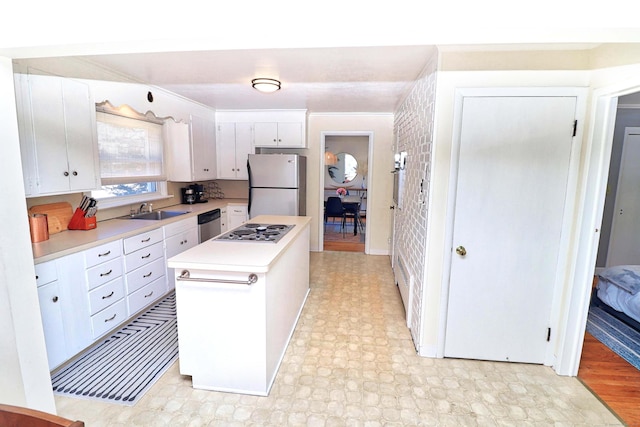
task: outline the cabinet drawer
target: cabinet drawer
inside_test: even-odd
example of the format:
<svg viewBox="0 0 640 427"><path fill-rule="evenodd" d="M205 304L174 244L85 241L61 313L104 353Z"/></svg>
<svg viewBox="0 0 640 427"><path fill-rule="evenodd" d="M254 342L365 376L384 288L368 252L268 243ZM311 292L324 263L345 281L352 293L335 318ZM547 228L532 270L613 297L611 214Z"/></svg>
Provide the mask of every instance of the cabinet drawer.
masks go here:
<svg viewBox="0 0 640 427"><path fill-rule="evenodd" d="M89 268L99 264L116 258L121 255L121 240L116 240L84 251L85 263L85 267Z"/></svg>
<svg viewBox="0 0 640 427"><path fill-rule="evenodd" d="M198 228L193 228L176 235L166 238L165 242L166 250L166 257L169 258L197 245L198 243Z"/></svg>
<svg viewBox="0 0 640 427"><path fill-rule="evenodd" d="M117 258L105 263L98 265L87 270L86 274L87 276L87 282L88 290L91 290L122 275L122 266L121 259Z"/></svg>
<svg viewBox="0 0 640 427"><path fill-rule="evenodd" d="M163 241L163 232L162 228L157 228L157 229L144 233L124 239L124 253L128 254L140 249L154 244Z"/></svg>
<svg viewBox="0 0 640 427"><path fill-rule="evenodd" d="M163 256L164 251L162 241L155 244L138 250L129 254L125 255L125 271L130 272L158 258Z"/></svg>
<svg viewBox="0 0 640 427"><path fill-rule="evenodd" d="M35 264L36 283L38 287L51 282L57 280L57 276L56 261L49 261L39 264Z"/></svg>
<svg viewBox="0 0 640 427"><path fill-rule="evenodd" d="M90 315L92 315L102 310L121 299L125 296L123 278L120 277L99 287L89 292Z"/></svg>
<svg viewBox="0 0 640 427"><path fill-rule="evenodd" d="M245 205L233 206L235 205L230 205L227 207L227 211L229 215L240 216L246 216L248 213L248 207Z"/></svg>
<svg viewBox="0 0 640 427"><path fill-rule="evenodd" d="M163 278L159 278L127 296L129 308L129 315L133 315L152 303L165 294L167 290L166 282Z"/></svg>
<svg viewBox="0 0 640 427"><path fill-rule="evenodd" d="M107 332L115 328L127 319L127 311L125 298L120 300L91 317L93 336L94 339L99 338Z"/></svg>
<svg viewBox="0 0 640 427"><path fill-rule="evenodd" d="M165 263L164 258L158 258L158 259L131 272L127 273L126 277L127 289L127 295L141 288L152 281L165 276Z"/></svg>
<svg viewBox="0 0 640 427"><path fill-rule="evenodd" d="M165 240L168 237L172 236L185 231L193 227L197 228L198 223L197 222L197 218L195 215L194 217L188 218L168 224L163 227Z"/></svg>

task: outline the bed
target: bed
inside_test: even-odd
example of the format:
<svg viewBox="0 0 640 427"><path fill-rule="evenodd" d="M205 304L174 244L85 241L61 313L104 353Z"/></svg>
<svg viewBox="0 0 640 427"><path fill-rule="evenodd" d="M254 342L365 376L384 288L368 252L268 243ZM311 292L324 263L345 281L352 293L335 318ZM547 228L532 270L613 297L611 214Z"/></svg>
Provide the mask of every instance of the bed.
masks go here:
<svg viewBox="0 0 640 427"><path fill-rule="evenodd" d="M607 268L598 274L597 273L598 281L594 294L593 303L597 305L614 316L640 331L640 265L622 265Z"/></svg>

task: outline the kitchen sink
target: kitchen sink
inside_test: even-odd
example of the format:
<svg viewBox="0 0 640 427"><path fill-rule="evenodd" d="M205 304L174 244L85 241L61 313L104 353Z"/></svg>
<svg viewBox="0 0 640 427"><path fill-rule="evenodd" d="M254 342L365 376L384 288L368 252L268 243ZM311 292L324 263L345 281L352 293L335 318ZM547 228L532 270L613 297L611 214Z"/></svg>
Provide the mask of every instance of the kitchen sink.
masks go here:
<svg viewBox="0 0 640 427"><path fill-rule="evenodd" d="M161 211L156 211L144 213L137 214L129 216L121 217L123 219L128 219L151 220L163 220L189 213L186 211L169 211L159 210Z"/></svg>

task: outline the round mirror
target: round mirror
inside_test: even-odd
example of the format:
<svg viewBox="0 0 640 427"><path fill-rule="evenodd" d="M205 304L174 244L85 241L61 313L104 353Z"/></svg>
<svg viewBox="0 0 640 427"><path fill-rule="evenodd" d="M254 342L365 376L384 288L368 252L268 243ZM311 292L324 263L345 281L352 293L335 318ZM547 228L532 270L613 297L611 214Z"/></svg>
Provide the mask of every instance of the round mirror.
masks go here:
<svg viewBox="0 0 640 427"><path fill-rule="evenodd" d="M332 180L337 184L345 184L351 182L356 177L358 164L354 156L348 153L338 153L336 156L336 163L327 166L328 172Z"/></svg>

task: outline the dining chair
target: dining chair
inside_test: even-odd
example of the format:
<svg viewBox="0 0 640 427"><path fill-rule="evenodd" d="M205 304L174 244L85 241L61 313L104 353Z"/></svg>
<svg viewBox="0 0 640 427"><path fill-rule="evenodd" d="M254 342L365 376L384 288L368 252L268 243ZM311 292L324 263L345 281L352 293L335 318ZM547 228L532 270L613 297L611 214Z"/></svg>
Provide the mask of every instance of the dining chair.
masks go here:
<svg viewBox="0 0 640 427"><path fill-rule="evenodd" d="M328 197L325 208L324 218L325 222L325 230L329 218L341 218L341 230L344 236L345 220L345 210L339 197L335 197L331 196L333 197Z"/></svg>

